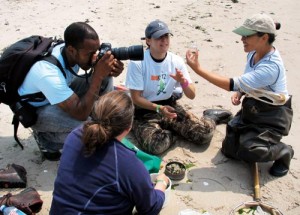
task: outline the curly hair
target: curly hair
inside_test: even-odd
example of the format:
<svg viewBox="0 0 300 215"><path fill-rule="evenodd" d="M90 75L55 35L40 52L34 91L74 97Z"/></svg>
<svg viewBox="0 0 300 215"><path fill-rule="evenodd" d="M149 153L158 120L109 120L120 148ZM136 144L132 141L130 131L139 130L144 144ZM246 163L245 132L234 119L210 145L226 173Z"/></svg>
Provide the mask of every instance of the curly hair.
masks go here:
<svg viewBox="0 0 300 215"><path fill-rule="evenodd" d="M64 38L66 46L72 46L76 48L80 48L82 45L85 39L99 40L98 34L96 32L91 26L84 22L74 22L67 27L64 33Z"/></svg>

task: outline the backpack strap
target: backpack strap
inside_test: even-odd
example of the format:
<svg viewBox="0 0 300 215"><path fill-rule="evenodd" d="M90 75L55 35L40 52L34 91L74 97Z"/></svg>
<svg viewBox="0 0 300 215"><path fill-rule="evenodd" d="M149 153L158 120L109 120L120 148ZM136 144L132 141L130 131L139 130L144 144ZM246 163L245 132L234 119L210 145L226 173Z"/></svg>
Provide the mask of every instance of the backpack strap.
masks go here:
<svg viewBox="0 0 300 215"><path fill-rule="evenodd" d="M21 96L19 96L19 99L24 101L27 102L40 102L45 100L46 98L42 92L38 92L38 93L29 94ZM14 126L14 138L15 140L22 149L23 151L24 147L19 140L17 134L18 129L20 122L17 115L14 114L13 118L12 123ZM61 64L58 59L51 55L44 57L43 60L47 61L55 65L60 69L66 79L66 74Z"/></svg>
<svg viewBox="0 0 300 215"><path fill-rule="evenodd" d="M14 126L14 138L15 140L21 148L23 151L24 147L19 140L17 134L18 129L20 121L19 120L17 116L15 114L13 117L12 123Z"/></svg>
<svg viewBox="0 0 300 215"><path fill-rule="evenodd" d="M52 55L50 55L45 57L41 60L43 60L47 61L55 65L60 69L66 79L66 74L60 62L57 58Z"/></svg>
<svg viewBox="0 0 300 215"><path fill-rule="evenodd" d="M20 100L28 102L40 102L44 101L46 97L44 95L42 92L38 92L36 93L28 94L20 96ZM66 74L61 64L57 58L52 55L50 55L43 58L42 59L55 65L60 69L66 79Z"/></svg>

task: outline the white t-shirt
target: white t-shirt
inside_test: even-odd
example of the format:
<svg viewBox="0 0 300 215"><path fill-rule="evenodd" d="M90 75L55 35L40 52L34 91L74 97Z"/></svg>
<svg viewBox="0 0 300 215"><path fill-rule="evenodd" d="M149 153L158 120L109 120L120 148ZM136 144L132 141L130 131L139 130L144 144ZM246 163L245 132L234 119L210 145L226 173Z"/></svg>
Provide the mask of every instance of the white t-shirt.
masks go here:
<svg viewBox="0 0 300 215"><path fill-rule="evenodd" d="M73 94L73 90L69 86L73 78L72 73L68 70L66 68L63 58L61 54L61 50L65 44L55 46L51 54L58 59L64 69L67 77L65 78L62 72L58 67L51 63L46 61L39 61L34 64L31 68L26 77L24 81L18 90L19 95L34 94L32 93L42 92L47 99L42 102L36 102L30 103L35 106L40 106L45 105L50 103L52 105L57 104L66 100ZM79 70L79 66L77 65L71 69L77 73Z"/></svg>
<svg viewBox="0 0 300 215"><path fill-rule="evenodd" d="M171 77L170 74L175 74L176 72L175 68L179 69L190 84L192 82L186 66L182 58L170 52L167 52L167 56L163 61L158 63L153 60L150 54L150 50L148 48L144 53L144 61L130 61L128 65L128 69L126 79L126 87L130 89L135 90L143 91L142 94L143 97L150 101L157 101L169 99L174 92L182 93L182 89L179 82L178 82Z"/></svg>

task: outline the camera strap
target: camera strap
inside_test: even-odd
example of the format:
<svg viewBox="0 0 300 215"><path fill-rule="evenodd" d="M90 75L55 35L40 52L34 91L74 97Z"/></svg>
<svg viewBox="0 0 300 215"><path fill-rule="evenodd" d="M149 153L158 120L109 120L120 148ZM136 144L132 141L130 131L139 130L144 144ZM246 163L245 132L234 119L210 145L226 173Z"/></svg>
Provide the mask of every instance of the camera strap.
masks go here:
<svg viewBox="0 0 300 215"><path fill-rule="evenodd" d="M84 78L86 79L86 83L88 83L88 79L91 75L92 73L92 69L89 71L91 72L87 72L85 69L85 74L83 75L79 75L75 72L74 71L71 66L70 66L66 56L66 51L65 46L64 46L61 53L64 61L65 63L66 68L75 76L80 78Z"/></svg>

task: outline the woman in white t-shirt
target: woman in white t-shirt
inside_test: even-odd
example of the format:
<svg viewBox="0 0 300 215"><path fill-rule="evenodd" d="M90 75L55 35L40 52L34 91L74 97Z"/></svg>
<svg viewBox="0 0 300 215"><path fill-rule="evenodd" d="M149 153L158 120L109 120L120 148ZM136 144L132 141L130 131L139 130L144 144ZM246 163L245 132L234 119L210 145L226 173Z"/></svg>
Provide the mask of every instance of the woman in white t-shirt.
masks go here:
<svg viewBox="0 0 300 215"><path fill-rule="evenodd" d="M209 144L212 138L215 128L215 124L214 120L203 118L199 119L191 113L186 111L176 102L183 94L190 99L194 99L195 95L195 88L190 77L186 66L182 58L168 51L169 49L171 32L166 24L159 20L155 20L148 25L145 31L146 41L148 48L144 53L144 61L131 61L128 66L126 81L126 86L130 89L130 93L133 101L137 107L135 113L135 118L132 130L136 137L141 149L152 154L160 154L167 150L173 144L173 131L187 140L199 145ZM226 120L232 113L224 111Z"/></svg>

